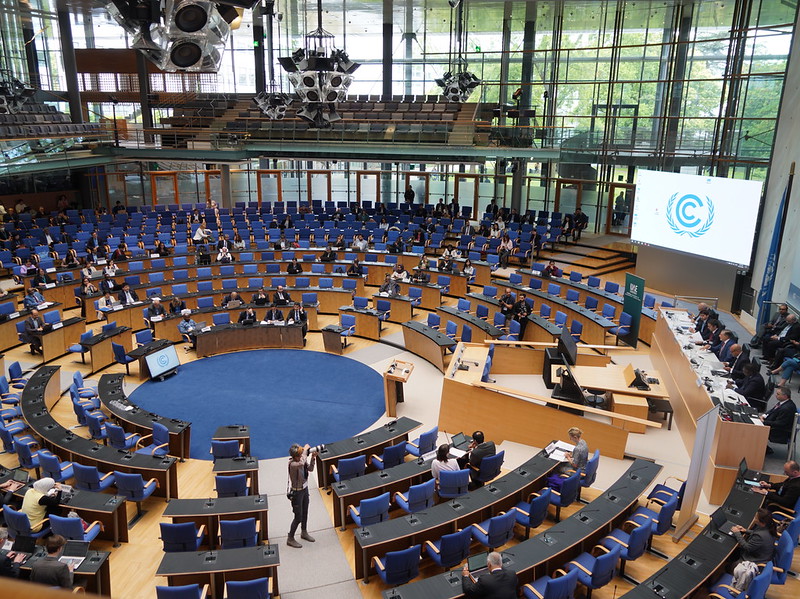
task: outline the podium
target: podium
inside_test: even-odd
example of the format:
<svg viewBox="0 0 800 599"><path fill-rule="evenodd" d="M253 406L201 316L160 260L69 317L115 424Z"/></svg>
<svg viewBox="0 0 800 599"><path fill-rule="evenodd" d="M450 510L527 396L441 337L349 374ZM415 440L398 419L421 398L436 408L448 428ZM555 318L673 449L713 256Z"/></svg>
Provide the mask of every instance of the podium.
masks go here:
<svg viewBox="0 0 800 599"><path fill-rule="evenodd" d="M395 360L383 374L384 382L385 402L386 414L390 417L396 417L396 404L404 401L403 385L409 378L414 368L414 363Z"/></svg>
<svg viewBox="0 0 800 599"><path fill-rule="evenodd" d="M325 352L332 353L338 355L343 355L343 350L341 332L345 330L343 327L336 325L328 325L321 330Z"/></svg>

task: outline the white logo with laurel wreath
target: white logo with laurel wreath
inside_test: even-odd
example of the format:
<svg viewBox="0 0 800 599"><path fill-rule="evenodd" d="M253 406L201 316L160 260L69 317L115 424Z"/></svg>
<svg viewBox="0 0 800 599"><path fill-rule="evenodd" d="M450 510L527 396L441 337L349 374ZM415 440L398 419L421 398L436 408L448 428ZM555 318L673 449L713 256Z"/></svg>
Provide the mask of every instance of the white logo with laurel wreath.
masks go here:
<svg viewBox="0 0 800 599"><path fill-rule="evenodd" d="M707 195L704 200L695 194L686 194L678 198L678 193L674 193L670 198L667 205L666 214L667 221L673 232L681 236L700 237L708 232L714 221L714 204Z"/></svg>

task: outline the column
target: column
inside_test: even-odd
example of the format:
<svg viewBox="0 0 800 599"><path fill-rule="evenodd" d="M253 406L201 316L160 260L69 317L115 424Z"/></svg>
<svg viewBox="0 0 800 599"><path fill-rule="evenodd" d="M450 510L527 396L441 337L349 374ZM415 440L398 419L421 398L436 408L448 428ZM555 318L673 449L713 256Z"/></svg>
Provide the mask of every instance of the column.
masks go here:
<svg viewBox="0 0 800 599"><path fill-rule="evenodd" d="M233 208L232 192L231 185L231 180L230 165L224 163L219 165L220 171L220 181L221 191L220 206L228 208Z"/></svg>
<svg viewBox="0 0 800 599"><path fill-rule="evenodd" d="M81 105L76 64L71 27L70 16L66 0L57 0L57 19L60 38L65 80L67 85L67 96L70 109L70 115L73 123L84 123Z"/></svg>
<svg viewBox="0 0 800 599"><path fill-rule="evenodd" d="M383 58L382 63L383 68L382 73L382 93L384 97L391 97L392 93L392 75L393 67L392 46L393 40L392 4L391 0L383 0L383 34L382 38L383 50L382 54Z"/></svg>

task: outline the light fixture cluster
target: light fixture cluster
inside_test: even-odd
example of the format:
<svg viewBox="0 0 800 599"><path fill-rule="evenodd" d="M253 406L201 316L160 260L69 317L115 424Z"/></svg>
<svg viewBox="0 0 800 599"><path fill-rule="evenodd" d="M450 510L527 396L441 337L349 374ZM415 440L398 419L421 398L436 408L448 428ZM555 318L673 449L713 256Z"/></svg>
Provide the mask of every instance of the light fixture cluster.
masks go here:
<svg viewBox="0 0 800 599"><path fill-rule="evenodd" d="M465 70L454 74L450 72L445 73L441 79L434 80L442 89L442 95L446 98L448 102L459 103L465 103L474 90L480 85L482 81L473 74Z"/></svg>
<svg viewBox="0 0 800 599"><path fill-rule="evenodd" d="M292 99L288 94L280 92L266 92L262 91L254 97L254 101L260 110L269 118L273 120L281 120L285 117L288 106L292 103Z"/></svg>
<svg viewBox="0 0 800 599"><path fill-rule="evenodd" d="M322 28L322 17L321 0L317 0L318 28L305 35L305 47L297 49L292 55L278 58L278 62L287 73L290 81L303 105L296 113L298 117L308 122L312 128L326 128L342 118L336 110L336 105L346 98L348 89L353 80L351 75L360 65L352 61L344 51L336 49L333 45L333 35Z"/></svg>
<svg viewBox="0 0 800 599"><path fill-rule="evenodd" d="M0 114L16 114L27 100L34 95L35 89L14 77L10 71L0 71Z"/></svg>
<svg viewBox="0 0 800 599"><path fill-rule="evenodd" d="M230 33L232 23L240 18L239 11L226 3L214 2L207 0L127 0L112 0L106 7L111 15L133 38L132 47L139 50L162 70L172 72L218 72L224 50Z"/></svg>

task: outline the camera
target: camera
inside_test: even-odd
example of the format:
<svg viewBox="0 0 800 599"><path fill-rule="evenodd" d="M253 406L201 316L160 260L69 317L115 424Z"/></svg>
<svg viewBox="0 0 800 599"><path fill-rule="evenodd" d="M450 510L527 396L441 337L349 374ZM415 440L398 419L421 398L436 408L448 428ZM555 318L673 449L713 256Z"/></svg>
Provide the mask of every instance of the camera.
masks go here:
<svg viewBox="0 0 800 599"><path fill-rule="evenodd" d="M321 444L320 445L312 447L309 448L309 453L320 453L324 451L325 447L325 445Z"/></svg>

